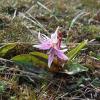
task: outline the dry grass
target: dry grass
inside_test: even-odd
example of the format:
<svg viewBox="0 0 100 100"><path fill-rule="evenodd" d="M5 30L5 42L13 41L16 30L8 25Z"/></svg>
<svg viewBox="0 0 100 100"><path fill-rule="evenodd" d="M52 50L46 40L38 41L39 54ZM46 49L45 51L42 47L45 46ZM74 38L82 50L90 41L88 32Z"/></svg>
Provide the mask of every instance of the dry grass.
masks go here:
<svg viewBox="0 0 100 100"><path fill-rule="evenodd" d="M83 41L84 39L93 40L91 39L96 39L100 34L100 15L99 17L96 15L99 8L100 8L100 4L99 0L37 0L0 0L0 43L15 42L21 42L36 43L37 37L37 35L39 31L43 33L48 35L53 32L57 26L60 26L64 37L65 42L66 41L65 37L67 37L67 33L69 33L67 40L67 43L72 42L74 43ZM20 73L15 71L15 67L14 65L14 69L8 69L4 70L3 74L1 74L0 81L1 83L4 82L5 86L1 85L0 86L1 90L7 88L4 92L0 94L1 99L0 100L12 100L82 100L82 98L87 99L87 98L94 99L100 98L99 95L100 94L99 87L100 85L96 87L91 83L94 82L94 83L98 81L100 76L98 77L90 71L89 73L83 73L73 76L64 76L64 77L58 74L56 76L56 73L52 79L44 80L43 79L39 80L35 80L34 77L30 77L30 76L23 78L22 79L23 75L21 73L21 79L20 77ZM78 15L80 11L85 11L87 15L81 16L80 16L74 24L74 25L69 32L69 27L72 20ZM97 50L91 49L92 47L83 52L82 58L84 54L84 53L90 56L95 53L99 52L98 48ZM94 16L99 18L95 19ZM97 81L94 80L97 79ZM100 42L100 37L99 40Z"/></svg>

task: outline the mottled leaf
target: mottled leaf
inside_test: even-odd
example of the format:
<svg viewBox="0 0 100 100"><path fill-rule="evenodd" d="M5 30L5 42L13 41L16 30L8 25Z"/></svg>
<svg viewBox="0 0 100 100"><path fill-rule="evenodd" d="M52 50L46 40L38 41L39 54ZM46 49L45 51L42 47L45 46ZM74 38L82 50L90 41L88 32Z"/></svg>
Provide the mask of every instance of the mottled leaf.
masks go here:
<svg viewBox="0 0 100 100"><path fill-rule="evenodd" d="M36 65L44 67L47 66L47 62L42 61L42 60L37 57L30 54L20 54L22 55L18 55L12 58L12 60L16 62L17 63L25 65L30 66Z"/></svg>
<svg viewBox="0 0 100 100"><path fill-rule="evenodd" d="M34 56L43 58L47 60L48 59L48 55L40 52L30 52L31 55L35 55Z"/></svg>

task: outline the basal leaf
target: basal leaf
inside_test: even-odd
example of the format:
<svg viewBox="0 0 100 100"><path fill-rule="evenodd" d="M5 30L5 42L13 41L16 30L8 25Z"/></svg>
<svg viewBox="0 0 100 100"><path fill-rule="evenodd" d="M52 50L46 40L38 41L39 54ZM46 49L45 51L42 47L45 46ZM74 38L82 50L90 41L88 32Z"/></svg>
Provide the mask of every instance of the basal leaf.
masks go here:
<svg viewBox="0 0 100 100"><path fill-rule="evenodd" d="M76 47L70 51L68 52L67 56L69 57L69 61L73 59L78 53L79 51L80 53L81 49L87 45L87 40L86 40L82 42Z"/></svg>
<svg viewBox="0 0 100 100"><path fill-rule="evenodd" d="M0 57L4 57L9 51L13 49L16 45L15 43L10 43L12 44L7 44L1 47L0 48Z"/></svg>
<svg viewBox="0 0 100 100"><path fill-rule="evenodd" d="M47 64L48 62L48 55L40 52L31 52L29 53L42 61L46 62ZM57 66L58 64L58 63L57 59L54 59L53 62L53 64Z"/></svg>
<svg viewBox="0 0 100 100"><path fill-rule="evenodd" d="M48 59L48 55L40 52L31 52L29 53L35 56L40 57L41 57L47 60Z"/></svg>
<svg viewBox="0 0 100 100"><path fill-rule="evenodd" d="M42 57L39 57L39 55L38 56L34 56L34 55L39 54L39 53L40 52L32 52L29 54L24 54L18 55L12 58L11 60L15 62L17 64L22 65L18 67L20 67L20 68L26 71L33 72L31 73L35 73L39 76L37 77L43 77L44 78L48 77L49 74L48 69L47 59L44 59L47 58L47 56L45 57L45 54L41 53L40 54L43 56L44 56L44 58Z"/></svg>
<svg viewBox="0 0 100 100"><path fill-rule="evenodd" d="M72 62L68 64L67 69L67 71L68 69L67 74L73 75L74 74L80 73L78 72L88 71L88 68L83 66L83 65L80 64L76 62Z"/></svg>
<svg viewBox="0 0 100 100"><path fill-rule="evenodd" d="M31 54L20 54L22 55L18 55L12 58L12 60L16 62L17 63L22 64L27 66L31 66L36 65L44 67L47 66L47 62L45 62L36 57Z"/></svg>

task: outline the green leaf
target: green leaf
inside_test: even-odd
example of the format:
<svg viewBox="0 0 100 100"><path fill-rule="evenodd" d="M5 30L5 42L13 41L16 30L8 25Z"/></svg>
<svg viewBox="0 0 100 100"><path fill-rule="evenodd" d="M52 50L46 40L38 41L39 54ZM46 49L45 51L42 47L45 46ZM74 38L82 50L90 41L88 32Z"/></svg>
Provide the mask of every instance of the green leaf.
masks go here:
<svg viewBox="0 0 100 100"><path fill-rule="evenodd" d="M80 53L81 49L87 45L87 40L86 40L82 42L77 46L77 47L68 52L67 56L69 57L69 61L73 59L78 53L79 51Z"/></svg>
<svg viewBox="0 0 100 100"><path fill-rule="evenodd" d="M4 57L9 51L13 49L16 45L15 43L10 43L12 44L7 44L1 47L0 48L0 57Z"/></svg>
<svg viewBox="0 0 100 100"><path fill-rule="evenodd" d="M30 52L30 54L36 56L37 57L41 57L47 60L48 60L48 55L40 52Z"/></svg>
<svg viewBox="0 0 100 100"><path fill-rule="evenodd" d="M42 61L46 62L47 64L48 62L48 55L40 52L31 52L29 53ZM55 59L54 58L53 63L56 67L57 65L57 60Z"/></svg>
<svg viewBox="0 0 100 100"><path fill-rule="evenodd" d="M88 68L83 66L80 64L76 62L70 62L72 63L68 64L67 68L68 72L66 73L71 75L79 73L79 72L88 71Z"/></svg>
<svg viewBox="0 0 100 100"><path fill-rule="evenodd" d="M35 55L34 53L36 52L33 52L32 54L21 54L21 55L18 55L12 58L12 60L19 64L26 65L27 66L39 65L43 67L47 66L47 61L45 61L47 59L39 58L39 56L34 56ZM42 54L42 53L41 53ZM34 54L34 55L33 54ZM42 60L41 60L42 59Z"/></svg>
<svg viewBox="0 0 100 100"><path fill-rule="evenodd" d="M20 68L26 71L33 72L39 73L37 75L37 76L43 78L43 79L47 77L50 77L50 75L48 71L48 63L47 65L48 61L47 59L48 57L46 54L38 52L30 52L30 54L24 54L18 55L12 58L11 60L13 60L16 64L23 65L18 67L20 67Z"/></svg>

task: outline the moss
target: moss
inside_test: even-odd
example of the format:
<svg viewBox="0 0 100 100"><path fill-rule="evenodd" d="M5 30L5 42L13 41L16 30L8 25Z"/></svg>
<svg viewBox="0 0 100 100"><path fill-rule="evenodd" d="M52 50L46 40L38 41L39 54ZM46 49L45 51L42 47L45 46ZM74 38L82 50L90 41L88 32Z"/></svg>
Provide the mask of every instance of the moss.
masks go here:
<svg viewBox="0 0 100 100"><path fill-rule="evenodd" d="M85 25L87 26L83 26L82 29L83 32L95 33L95 34L100 32L100 26L92 25Z"/></svg>
<svg viewBox="0 0 100 100"><path fill-rule="evenodd" d="M100 8L100 4L99 0L81 0L82 5L86 7L87 8L95 9L99 9Z"/></svg>
<svg viewBox="0 0 100 100"><path fill-rule="evenodd" d="M22 22L19 18L15 18L12 22L10 22L8 27L7 27L2 30L0 30L0 42L15 42L19 41L23 42L28 41L28 38L29 34L27 33L29 33L25 26L23 26L21 22Z"/></svg>

